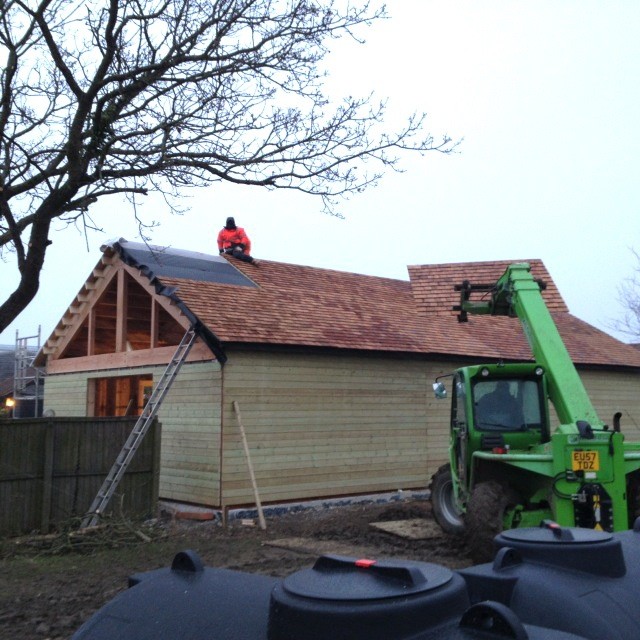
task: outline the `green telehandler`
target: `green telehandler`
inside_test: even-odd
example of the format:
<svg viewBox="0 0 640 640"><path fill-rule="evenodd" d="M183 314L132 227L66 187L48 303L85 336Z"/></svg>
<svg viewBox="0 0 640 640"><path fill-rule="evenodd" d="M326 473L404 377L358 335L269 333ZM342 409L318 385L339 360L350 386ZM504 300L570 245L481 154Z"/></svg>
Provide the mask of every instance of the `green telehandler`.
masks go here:
<svg viewBox="0 0 640 640"><path fill-rule="evenodd" d="M483 562L492 559L492 539L504 529L539 526L542 521L551 520L563 526L580 527L612 532L629 529L640 512L640 443L626 443L620 428L620 413L615 414L611 428L599 418L559 333L541 293L544 284L534 279L526 262L510 265L501 278L491 285L464 283L454 288L461 293L458 321L466 322L468 314L487 314L519 318L533 354L534 362L485 364L460 368L452 373L452 384L449 462L433 474L430 489L434 517L445 532L466 535L474 562ZM448 397L441 375L432 385L437 398ZM549 403L553 403L559 424L551 433Z"/></svg>

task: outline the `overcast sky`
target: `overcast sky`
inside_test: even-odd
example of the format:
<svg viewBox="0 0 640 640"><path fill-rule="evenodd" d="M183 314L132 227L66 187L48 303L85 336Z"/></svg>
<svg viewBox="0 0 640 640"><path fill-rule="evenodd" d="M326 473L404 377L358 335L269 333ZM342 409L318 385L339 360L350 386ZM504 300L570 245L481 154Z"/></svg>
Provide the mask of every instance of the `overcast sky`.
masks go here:
<svg viewBox="0 0 640 640"><path fill-rule="evenodd" d="M407 265L489 260L542 258L574 315L626 341L611 325L624 314L617 289L632 274L636 263L631 248L640 249L640 36L640 2L572 0L528 1L396 0L390 4L391 19L368 30L366 46L337 45L331 75L332 91L389 97L391 116L401 118L416 110L429 112L428 129L436 136L445 133L464 140L457 155L405 156L402 175L387 174L380 186L348 201L340 208L345 220L322 215L320 202L307 195L222 185L184 195L192 210L181 218L169 217L160 200L151 198L142 213L162 223L153 234L152 243L214 254L217 233L229 214L249 232L257 258L401 279L407 279ZM54 235L43 273L41 289L32 305L0 337L0 344L14 344L16 336L36 335L39 324L46 339L99 259L101 243L116 237L138 240L130 212L116 199L91 211L102 232L85 237L73 229ZM0 263L0 296L4 299L12 288L13 264Z"/></svg>

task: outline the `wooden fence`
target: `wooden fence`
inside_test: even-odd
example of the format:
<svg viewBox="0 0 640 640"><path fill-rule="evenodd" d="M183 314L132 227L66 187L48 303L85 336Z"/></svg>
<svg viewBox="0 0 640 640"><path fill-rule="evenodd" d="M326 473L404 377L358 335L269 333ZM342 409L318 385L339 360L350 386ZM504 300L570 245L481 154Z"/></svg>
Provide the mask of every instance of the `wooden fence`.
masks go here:
<svg viewBox="0 0 640 640"><path fill-rule="evenodd" d="M37 531L42 533L71 524L88 510L100 487L133 427L136 418L55 418L0 420L0 536L10 536ZM156 514L160 460L160 425L156 422L145 437L133 459L111 502L110 510L133 518Z"/></svg>

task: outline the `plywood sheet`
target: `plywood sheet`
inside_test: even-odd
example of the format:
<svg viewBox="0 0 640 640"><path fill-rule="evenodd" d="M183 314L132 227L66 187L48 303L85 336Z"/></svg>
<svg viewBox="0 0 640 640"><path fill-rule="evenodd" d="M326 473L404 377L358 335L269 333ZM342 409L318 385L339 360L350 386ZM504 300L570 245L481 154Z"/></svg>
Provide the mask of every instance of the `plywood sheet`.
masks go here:
<svg viewBox="0 0 640 640"><path fill-rule="evenodd" d="M292 537L265 541L265 545L284 549L298 553L309 555L317 557L326 554L360 558L364 557L375 558L377 554L375 547L370 547L357 545L353 545L342 542L327 540L317 540L310 538Z"/></svg>
<svg viewBox="0 0 640 640"><path fill-rule="evenodd" d="M415 540L423 540L437 538L443 536L442 531L438 525L434 521L421 518L416 519L370 523L371 527L403 538Z"/></svg>

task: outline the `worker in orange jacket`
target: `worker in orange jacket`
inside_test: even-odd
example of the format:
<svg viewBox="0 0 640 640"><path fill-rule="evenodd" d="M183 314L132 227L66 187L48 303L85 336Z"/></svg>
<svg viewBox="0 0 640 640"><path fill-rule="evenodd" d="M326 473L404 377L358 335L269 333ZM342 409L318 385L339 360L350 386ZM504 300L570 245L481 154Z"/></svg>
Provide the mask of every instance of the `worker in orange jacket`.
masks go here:
<svg viewBox="0 0 640 640"><path fill-rule="evenodd" d="M219 254L228 254L240 260L251 263L257 264L257 261L250 255L251 247L251 242L244 229L236 226L235 221L233 217L228 217L225 225L220 231L217 239Z"/></svg>

